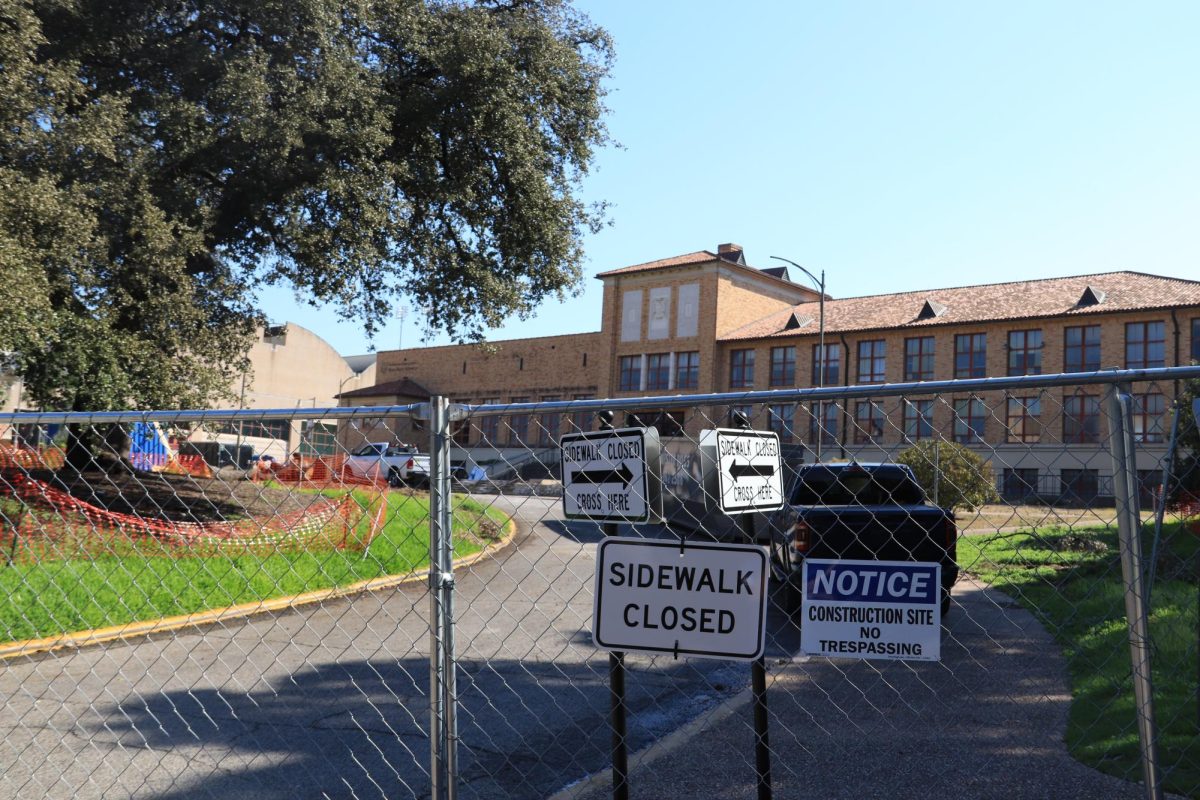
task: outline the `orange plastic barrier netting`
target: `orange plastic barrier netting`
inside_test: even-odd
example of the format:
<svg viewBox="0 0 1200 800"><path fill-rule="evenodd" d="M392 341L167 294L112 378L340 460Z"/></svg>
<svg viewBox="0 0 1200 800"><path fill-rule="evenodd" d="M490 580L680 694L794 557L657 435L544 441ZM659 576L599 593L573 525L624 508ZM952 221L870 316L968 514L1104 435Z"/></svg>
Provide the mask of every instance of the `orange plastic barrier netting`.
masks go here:
<svg viewBox="0 0 1200 800"><path fill-rule="evenodd" d="M286 483L298 483L322 486L364 486L382 489L387 487L387 479L356 475L346 467L346 456L340 455L331 457L303 456L284 463L272 462L265 462L251 471L251 479L256 480L274 480Z"/></svg>
<svg viewBox="0 0 1200 800"><path fill-rule="evenodd" d="M0 469L21 469L26 470L47 469L54 470L65 466L65 454L63 450L57 447L51 447L35 449L20 447L7 443L0 443Z"/></svg>
<svg viewBox="0 0 1200 800"><path fill-rule="evenodd" d="M18 498L26 507L18 520L0 519L0 546L7 561L132 554L183 556L250 553L267 554L284 551L344 549L364 550L383 522L383 502L375 502L365 509L349 494L336 498L318 498L306 509L268 516L225 522L182 522L145 518L99 508L40 481L16 473L0 483L0 495Z"/></svg>

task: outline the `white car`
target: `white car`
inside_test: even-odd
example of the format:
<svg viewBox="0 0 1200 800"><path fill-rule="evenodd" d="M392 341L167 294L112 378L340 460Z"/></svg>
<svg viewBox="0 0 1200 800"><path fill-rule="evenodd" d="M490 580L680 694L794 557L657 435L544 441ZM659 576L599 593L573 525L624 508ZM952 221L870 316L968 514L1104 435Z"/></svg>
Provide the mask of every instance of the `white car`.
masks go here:
<svg viewBox="0 0 1200 800"><path fill-rule="evenodd" d="M359 477L371 479L385 479L391 487L405 486L428 487L430 470L429 456L419 454L415 446L402 444L395 445L384 442L366 443L347 458L345 466L350 473Z"/></svg>

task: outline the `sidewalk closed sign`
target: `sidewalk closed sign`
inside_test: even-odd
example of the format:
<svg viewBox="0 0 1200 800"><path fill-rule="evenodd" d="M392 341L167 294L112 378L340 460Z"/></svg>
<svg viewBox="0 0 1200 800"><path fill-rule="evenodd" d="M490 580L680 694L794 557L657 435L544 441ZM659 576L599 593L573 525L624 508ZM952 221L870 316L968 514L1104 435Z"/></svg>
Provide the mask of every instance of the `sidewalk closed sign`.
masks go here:
<svg viewBox="0 0 1200 800"><path fill-rule="evenodd" d="M941 565L937 563L808 559L803 564L803 614L801 628L801 651L804 655L849 658L940 661L941 621L940 599Z"/></svg>
<svg viewBox="0 0 1200 800"><path fill-rule="evenodd" d="M594 599L593 638L599 649L649 652L751 661L762 654L765 641L766 592L769 567L767 550L761 546L688 542L682 552L678 541L615 537L603 539L598 546Z"/></svg>

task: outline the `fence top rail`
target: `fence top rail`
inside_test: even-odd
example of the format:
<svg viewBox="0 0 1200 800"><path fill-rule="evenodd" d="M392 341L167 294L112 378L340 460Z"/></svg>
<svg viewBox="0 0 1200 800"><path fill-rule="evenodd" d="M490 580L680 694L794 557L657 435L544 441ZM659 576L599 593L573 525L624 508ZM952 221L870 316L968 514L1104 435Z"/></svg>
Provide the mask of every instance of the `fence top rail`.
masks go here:
<svg viewBox="0 0 1200 800"><path fill-rule="evenodd" d="M198 422L208 423L248 421L262 419L319 420L353 420L371 417L419 414L425 404L348 407L314 407L265 409L261 408L245 409L155 411L60 412L56 411L7 413L0 414L0 424L14 425L29 424L43 425L52 424L87 424L96 425L118 423L155 422L165 423Z"/></svg>
<svg viewBox="0 0 1200 800"><path fill-rule="evenodd" d="M465 414L482 415L564 411L641 410L684 408L700 405L735 405L751 403L776 403L952 393L978 393L1069 386L1200 379L1199 365L1135 370L1113 369L1087 372L882 384L874 384L696 394L470 405L461 405L451 412L453 420ZM98 424L144 422L225 422L258 419L329 420L347 420L408 414L427 416L427 403L382 406L156 411L61 412L57 411L8 413L0 414L0 424Z"/></svg>
<svg viewBox="0 0 1200 800"><path fill-rule="evenodd" d="M474 415L567 411L646 410L692 407L700 405L735 405L753 403L778 403L913 395L917 396L948 393L980 393L997 391L1143 382L1185 380L1200 377L1200 365L1135 370L1113 369L1088 372L882 384L875 384L694 394L590 399L462 406L464 412Z"/></svg>

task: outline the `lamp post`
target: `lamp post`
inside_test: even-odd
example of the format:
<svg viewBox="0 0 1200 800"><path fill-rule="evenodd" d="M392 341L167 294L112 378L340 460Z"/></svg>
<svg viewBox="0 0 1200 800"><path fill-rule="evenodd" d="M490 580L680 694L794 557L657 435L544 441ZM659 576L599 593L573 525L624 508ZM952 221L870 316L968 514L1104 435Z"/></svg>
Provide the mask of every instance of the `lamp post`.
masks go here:
<svg viewBox="0 0 1200 800"><path fill-rule="evenodd" d="M798 263L782 257L770 256L771 259L782 261L798 269L811 279L817 287L819 292L819 336L817 370L817 382L818 388L823 388L825 374L827 366L827 356L825 348L825 315L824 311L825 289L825 273L822 269L819 278ZM821 457L822 441L824 433L824 401L820 401L818 406L819 410L818 432L816 444L816 456L819 462Z"/></svg>

